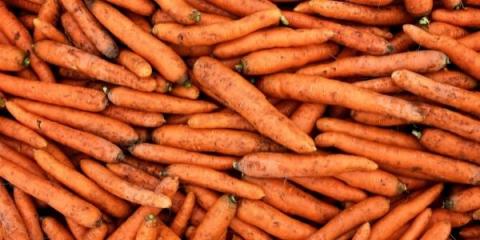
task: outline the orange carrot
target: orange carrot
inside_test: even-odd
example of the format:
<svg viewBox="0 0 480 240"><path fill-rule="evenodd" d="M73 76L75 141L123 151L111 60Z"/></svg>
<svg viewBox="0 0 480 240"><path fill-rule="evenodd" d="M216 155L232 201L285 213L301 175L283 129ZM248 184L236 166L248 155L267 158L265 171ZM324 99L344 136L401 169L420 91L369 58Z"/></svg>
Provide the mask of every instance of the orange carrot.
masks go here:
<svg viewBox="0 0 480 240"><path fill-rule="evenodd" d="M179 55L183 57L199 57L209 55L211 55L213 48L212 46L187 46L171 44L172 49Z"/></svg>
<svg viewBox="0 0 480 240"><path fill-rule="evenodd" d="M284 180L255 178L249 177L244 177L245 180L261 187L265 193L264 201L269 204L285 213L299 216L317 222L321 223L325 222L339 213L339 209L329 204L317 199L313 196L297 188L293 185Z"/></svg>
<svg viewBox="0 0 480 240"><path fill-rule="evenodd" d="M408 13L415 17L420 17L429 15L432 10L433 6L433 0L423 0L419 1L409 0L405 0L404 3L405 8Z"/></svg>
<svg viewBox="0 0 480 240"><path fill-rule="evenodd" d="M45 39L49 39L58 42L65 44L69 44L69 42L64 34L57 29L56 30L55 26L47 22L43 21L38 18L33 19L33 23L35 30L41 32L45 37Z"/></svg>
<svg viewBox="0 0 480 240"><path fill-rule="evenodd" d="M0 31L0 44L8 45L12 45L11 44L9 40L5 35L4 33Z"/></svg>
<svg viewBox="0 0 480 240"><path fill-rule="evenodd" d="M427 208L419 214L417 216L412 222L411 226L406 231L400 239L401 240L414 240L419 238L428 226L432 213L431 209Z"/></svg>
<svg viewBox="0 0 480 240"><path fill-rule="evenodd" d="M160 183L160 180L146 172L142 170L128 164L120 163L109 163L106 167L117 175L125 180L141 187L150 190L154 190L156 186Z"/></svg>
<svg viewBox="0 0 480 240"><path fill-rule="evenodd" d="M447 9L453 10L451 9L457 10L463 7L463 5L462 0L443 0L441 1L443 5L443 6Z"/></svg>
<svg viewBox="0 0 480 240"><path fill-rule="evenodd" d="M380 93L397 93L402 92L402 89L396 85L393 81L391 77L378 77L380 78L375 78L368 80L357 81L351 84L353 85L370 90Z"/></svg>
<svg viewBox="0 0 480 240"><path fill-rule="evenodd" d="M0 222L4 231L5 235L12 239L26 240L30 239L26 227L22 218L14 202L7 191L7 190L4 186L0 184L0 213L2 217L0 218Z"/></svg>
<svg viewBox="0 0 480 240"><path fill-rule="evenodd" d="M233 2L226 0L209 0L207 1L211 3L216 6L217 6L222 9L239 16L243 16L250 15L256 12L269 9L276 8L276 6L269 1L263 0L242 0L238 2L233 3Z"/></svg>
<svg viewBox="0 0 480 240"><path fill-rule="evenodd" d="M158 226L158 221L159 221L155 215L151 214L150 214L145 217L144 221L138 230L137 233L135 240L155 240L157 239L158 231L157 232Z"/></svg>
<svg viewBox="0 0 480 240"><path fill-rule="evenodd" d="M174 23L175 21L173 18L164 11L160 9L159 9L155 11L155 12L152 16L151 20L152 24L163 23Z"/></svg>
<svg viewBox="0 0 480 240"><path fill-rule="evenodd" d="M150 32L152 27L148 20L146 16L142 16L138 14L131 12L125 12L126 16L136 25L146 32ZM149 15L151 15L150 13Z"/></svg>
<svg viewBox="0 0 480 240"><path fill-rule="evenodd" d="M42 178L46 177L44 172L35 162L16 151L10 147L2 141L0 144L0 156L9 159L20 167L21 167L31 173Z"/></svg>
<svg viewBox="0 0 480 240"><path fill-rule="evenodd" d="M278 24L282 13L277 9L271 9L258 12L237 20L222 23L218 23L204 26L199 26L183 27L183 25L167 23L156 24L152 30L152 33L161 39L178 45L192 46L199 45L211 45L235 39L249 34L255 31L269 26Z"/></svg>
<svg viewBox="0 0 480 240"><path fill-rule="evenodd" d="M416 190L426 187L428 185L428 181L420 179L409 177L404 176L400 175L397 175L397 177L400 181L400 182L404 183L409 191Z"/></svg>
<svg viewBox="0 0 480 240"><path fill-rule="evenodd" d="M170 48L148 33L144 32L143 30L113 7L106 3L101 1L94 1L89 7L90 10L101 23L111 32L136 53L149 61L156 70L160 72L165 79L182 84L187 78L187 70L185 65L181 58ZM162 54L158 54L160 51Z"/></svg>
<svg viewBox="0 0 480 240"><path fill-rule="evenodd" d="M54 25L58 19L59 15L60 8L58 0L46 0L44 2L39 10L38 15L38 19L39 19L44 22ZM35 41L41 40L45 39L45 35L42 32L35 30L33 36Z"/></svg>
<svg viewBox="0 0 480 240"><path fill-rule="evenodd" d="M461 237L468 238L472 238L472 239L476 237L480 237L480 226L478 225L471 225L473 226L464 227L460 230L459 234Z"/></svg>
<svg viewBox="0 0 480 240"><path fill-rule="evenodd" d="M14 46L1 44L0 47L0 70L5 71L19 71L23 69L29 65L30 64L30 60L27 54L23 51Z"/></svg>
<svg viewBox="0 0 480 240"><path fill-rule="evenodd" d="M439 22L435 21L428 24L427 29L429 33L437 35L442 35L457 39L465 36L469 33L465 29L447 23Z"/></svg>
<svg viewBox="0 0 480 240"><path fill-rule="evenodd" d="M371 228L370 227L370 223L367 222L367 223L362 224L356 231L354 236L353 236L352 240L368 240L370 233Z"/></svg>
<svg viewBox="0 0 480 240"><path fill-rule="evenodd" d="M126 9L134 13L145 16L149 16L152 15L155 9L155 5L152 1L148 0L142 0L133 2L126 0L106 0L109 2L113 4Z"/></svg>
<svg viewBox="0 0 480 240"><path fill-rule="evenodd" d="M399 204L395 207L385 216L378 221L373 225L370 237L371 240L387 239L391 235L402 226L419 214L439 196L443 189L443 184L436 184L436 185L426 190L415 196L409 200Z"/></svg>
<svg viewBox="0 0 480 240"><path fill-rule="evenodd" d="M392 53L398 53L403 52L407 50L416 43L404 32L402 31L398 33L397 33L392 40L390 40L393 50Z"/></svg>
<svg viewBox="0 0 480 240"><path fill-rule="evenodd" d="M139 77L149 77L152 73L152 68L148 62L140 56L133 52L125 49L121 50L117 58L117 62L125 67L134 73Z"/></svg>
<svg viewBox="0 0 480 240"><path fill-rule="evenodd" d="M61 15L61 22L66 34L69 38L73 45L80 49L95 55L100 55L100 53L92 42L83 32L78 24L70 13L67 12Z"/></svg>
<svg viewBox="0 0 480 240"><path fill-rule="evenodd" d="M202 128L211 129L235 129L240 130L251 131L255 132L255 129L247 120L237 113L224 111L220 111L218 112L198 114L195 114L189 117L187 123L189 127L193 128L197 128L204 129Z"/></svg>
<svg viewBox="0 0 480 240"><path fill-rule="evenodd" d="M355 187L374 193L385 196L390 197L397 196L404 193L407 189L406 185L400 181L397 177L387 172L380 170L376 170L374 171L363 171L349 172L336 175L336 179L337 178L345 182L349 185Z"/></svg>
<svg viewBox="0 0 480 240"><path fill-rule="evenodd" d="M468 27L480 27L480 21L477 16L480 14L480 10L475 8L465 8L460 10L450 11L452 10L443 9L439 8L432 12L432 20L439 21L449 23L457 26Z"/></svg>
<svg viewBox="0 0 480 240"><path fill-rule="evenodd" d="M169 15L177 22L184 25L190 25L198 23L201 21L203 16L201 12L189 5L186 1L182 0L171 1L165 0L155 0L162 10L166 12Z"/></svg>
<svg viewBox="0 0 480 240"><path fill-rule="evenodd" d="M171 92L172 88L172 83L166 80L162 77L157 74L153 74L152 78L154 78L155 79L157 83L157 87L154 92L165 93Z"/></svg>
<svg viewBox="0 0 480 240"><path fill-rule="evenodd" d="M451 231L451 224L448 222L438 222L432 226L428 229L426 231L420 239L421 240L446 240L449 238Z"/></svg>
<svg viewBox="0 0 480 240"><path fill-rule="evenodd" d="M74 240L74 238L71 234L59 221L52 217L49 216L42 219L42 228L48 238L48 239L55 240Z"/></svg>
<svg viewBox="0 0 480 240"><path fill-rule="evenodd" d="M440 222L445 221L450 223L453 228L455 228L463 226L467 224L472 220L472 216L470 214L466 213L460 213L445 209L441 208L437 209L434 209L431 216L429 224L430 224L430 226L438 222Z"/></svg>
<svg viewBox="0 0 480 240"><path fill-rule="evenodd" d="M333 240L345 233L364 223L377 219L381 217L389 211L390 205L389 201L385 198L381 197L372 197L364 200L358 203L347 208L341 212L332 219L307 239L312 240L322 239L326 240Z"/></svg>
<svg viewBox="0 0 480 240"><path fill-rule="evenodd" d="M462 38L459 38L458 41L459 42L464 45L476 51L479 51L480 49L480 45L478 39L479 41L480 36L480 32L477 31L477 32L469 34Z"/></svg>
<svg viewBox="0 0 480 240"><path fill-rule="evenodd" d="M104 240L108 232L108 227L106 223L102 222L100 225L90 229L84 233L82 240Z"/></svg>
<svg viewBox="0 0 480 240"><path fill-rule="evenodd" d="M11 6L19 8L26 11L34 13L38 13L40 11L41 5L30 1L28 0L5 0L6 3Z"/></svg>
<svg viewBox="0 0 480 240"><path fill-rule="evenodd" d="M315 121L322 116L325 111L326 106L321 104L307 103L302 103L293 113L290 117L291 120L303 131L308 134L312 131L315 125Z"/></svg>
<svg viewBox="0 0 480 240"><path fill-rule="evenodd" d="M192 239L199 240L216 239L220 239L226 230L228 226L235 216L237 208L237 201L233 196L225 195L221 197L210 207L201 223L196 227L195 232Z"/></svg>
<svg viewBox="0 0 480 240"><path fill-rule="evenodd" d="M388 5L394 1L391 0L349 0L347 1L351 2L364 5L379 6L383 6Z"/></svg>
<svg viewBox="0 0 480 240"><path fill-rule="evenodd" d="M257 134L249 132L223 129L194 129L179 125L166 125L155 130L152 134L153 141L158 144L173 147L180 148L191 151L210 152L215 152L229 155L242 156L249 153L266 151L273 152L283 151L285 149L270 140Z"/></svg>
<svg viewBox="0 0 480 240"><path fill-rule="evenodd" d="M25 193L21 190L17 188L14 188L13 193L15 204L22 218L29 236L31 240L43 240L44 238L42 230L40 225L39 218L33 199L29 195Z"/></svg>
<svg viewBox="0 0 480 240"><path fill-rule="evenodd" d="M25 69L19 71L16 75L21 78L25 79L34 80L38 81L39 80L35 73L31 70L29 68L25 68Z"/></svg>
<svg viewBox="0 0 480 240"><path fill-rule="evenodd" d="M60 0L65 10L72 15L75 20L78 24L81 30L101 53L105 56L110 59L115 59L118 55L119 51L118 47L115 42L112 38L100 25L93 15L88 10L83 1L77 0Z"/></svg>
<svg viewBox="0 0 480 240"><path fill-rule="evenodd" d="M126 156L123 162L137 168L142 170L152 175L155 175L163 171L164 168L161 166L157 164L140 160L130 156Z"/></svg>
<svg viewBox="0 0 480 240"><path fill-rule="evenodd" d="M158 127L164 124L165 120L162 114L158 113L147 112L115 106L114 105L110 105L101 113L107 116L124 122L130 124L137 126L148 127Z"/></svg>
<svg viewBox="0 0 480 240"><path fill-rule="evenodd" d="M194 85L186 87L187 86L179 85L175 85L170 92L171 95L188 99L190 99L194 100L198 98L200 94L200 89L195 86Z"/></svg>
<svg viewBox="0 0 480 240"><path fill-rule="evenodd" d="M23 142L37 148L43 148L47 146L47 141L42 137L35 132L28 128L22 125L17 122L7 118L0 117L0 132L4 135Z"/></svg>
<svg viewBox="0 0 480 240"><path fill-rule="evenodd" d="M85 159L80 161L80 165L84 173L101 187L113 194L121 198L137 204L160 208L167 208L172 204L170 200L166 195L155 193L149 190L138 187L122 179L106 168L92 160Z"/></svg>
<svg viewBox="0 0 480 240"><path fill-rule="evenodd" d="M185 0L188 4L202 12L213 14L215 14L227 17L234 18L235 16L221 8L213 4L208 1L204 0Z"/></svg>
<svg viewBox="0 0 480 240"><path fill-rule="evenodd" d="M312 191L317 192L321 194L336 200L344 202L358 202L363 200L367 198L367 194L361 190L350 186L337 179L333 177L322 177L316 178L298 177L296 178L288 178L292 181L303 187Z"/></svg>
<svg viewBox="0 0 480 240"><path fill-rule="evenodd" d="M445 207L454 211L461 212L468 212L473 210L480 209L480 187L471 187L457 193L455 193L448 198L449 199L444 202Z"/></svg>
<svg viewBox="0 0 480 240"><path fill-rule="evenodd" d="M195 194L189 192L186 197L181 207L177 213L174 219L170 225L170 227L178 236L182 236L184 232L186 229L187 225L192 213L193 209L195 205Z"/></svg>
<svg viewBox="0 0 480 240"><path fill-rule="evenodd" d="M330 63L326 63L317 65L304 67L297 71L297 73L311 75L319 75L325 77L341 77L364 76L387 76L397 70L405 69L417 72L430 72L437 71L445 67L448 62L448 57L444 54L438 51L424 50L426 51L418 51L401 53L385 56L360 56L341 59Z"/></svg>
<svg viewBox="0 0 480 240"><path fill-rule="evenodd" d="M65 218L68 228L76 240L82 240L82 238L84 235L88 230L89 229L85 227L78 224L74 221L67 217Z"/></svg>

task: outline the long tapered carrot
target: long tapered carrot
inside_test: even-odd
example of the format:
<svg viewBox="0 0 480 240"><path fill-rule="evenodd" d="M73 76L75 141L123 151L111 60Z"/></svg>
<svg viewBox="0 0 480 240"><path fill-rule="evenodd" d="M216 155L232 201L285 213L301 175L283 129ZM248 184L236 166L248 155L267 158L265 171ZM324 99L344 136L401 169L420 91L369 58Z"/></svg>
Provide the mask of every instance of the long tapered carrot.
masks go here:
<svg viewBox="0 0 480 240"><path fill-rule="evenodd" d="M11 120L7 118L0 117L0 132L4 135L10 137L28 144L34 147L39 148L43 148L47 146L47 141L42 137L30 129L22 125L15 121Z"/></svg>
<svg viewBox="0 0 480 240"><path fill-rule="evenodd" d="M318 129L324 132L339 132L351 135L357 137L366 139L371 141L414 149L422 149L422 147L419 143L417 139L411 135L408 135L397 131L359 124L343 120L332 118L321 118L315 123Z"/></svg>
<svg viewBox="0 0 480 240"><path fill-rule="evenodd" d="M127 9L132 12L141 15L145 16L149 16L152 15L155 9L155 5L152 1L148 0L142 0L133 2L126 0L106 0L109 2L120 7Z"/></svg>
<svg viewBox="0 0 480 240"><path fill-rule="evenodd" d="M0 70L5 71L19 71L23 69L29 65L30 64L30 60L27 54L23 51L16 47L10 45L2 44L0 46Z"/></svg>
<svg viewBox="0 0 480 240"><path fill-rule="evenodd" d="M213 103L202 100L195 100L185 99L157 93L146 93L122 87L118 87L111 89L108 93L108 99L114 104L118 106L149 112L169 113L186 114L208 112L215 110L218 106Z"/></svg>
<svg viewBox="0 0 480 240"><path fill-rule="evenodd" d="M353 236L352 240L368 240L370 233L371 229L370 224L369 222L362 224L356 231L354 236Z"/></svg>
<svg viewBox="0 0 480 240"><path fill-rule="evenodd" d="M138 230L136 235L135 240L155 240L157 239L158 231L157 232L158 226L158 221L157 216L153 214L150 214L145 217L144 221Z"/></svg>
<svg viewBox="0 0 480 240"><path fill-rule="evenodd" d="M90 155L100 160L108 162L114 162L124 158L124 156L120 148L108 141L95 135L77 130L46 119L26 111L13 102L7 102L9 112L19 121L29 127L54 140L55 140L75 149Z"/></svg>
<svg viewBox="0 0 480 240"><path fill-rule="evenodd" d="M133 52L129 50L123 49L125 50L121 50L117 58L117 62L125 67L134 73L139 77L149 77L152 73L152 68L148 62L140 56Z"/></svg>
<svg viewBox="0 0 480 240"><path fill-rule="evenodd" d="M132 125L146 127L158 127L164 124L165 120L162 114L160 113L146 112L127 108L119 107L114 105L110 105L101 113L107 116L121 121Z"/></svg>
<svg viewBox="0 0 480 240"><path fill-rule="evenodd" d="M55 28L55 26L47 22L43 21L38 18L33 19L33 23L35 30L41 32L45 37L45 39L49 39L58 42L65 44L69 44L69 42L67 38L62 32Z"/></svg>
<svg viewBox="0 0 480 240"><path fill-rule="evenodd" d="M227 229L231 222L235 216L237 209L237 201L233 196L225 195L221 197L210 207L201 223L197 227L194 235L192 239L197 240L219 239Z"/></svg>
<svg viewBox="0 0 480 240"><path fill-rule="evenodd" d="M67 12L70 13L78 24L78 25L83 32L88 38L103 55L110 59L116 58L119 52L118 46L112 38L107 31L105 31L92 14L88 10L83 1L77 0L60 0L60 1Z"/></svg>
<svg viewBox="0 0 480 240"><path fill-rule="evenodd" d="M75 46L78 48L95 55L100 55L100 53L92 42L83 32L78 24L70 13L67 12L61 15L61 22L64 29L65 33L73 44Z"/></svg>
<svg viewBox="0 0 480 240"><path fill-rule="evenodd" d="M378 167L375 163L365 158L348 155L337 154L335 155L322 155L318 154L302 155L297 155L285 153L253 153L243 157L242 159L234 164L234 168L239 171L248 176L259 177L271 177L275 178L292 177L312 177L331 176L345 172L356 171L369 171L374 170Z"/></svg>
<svg viewBox="0 0 480 240"><path fill-rule="evenodd" d="M401 53L385 56L361 56L341 59L330 63L326 63L317 65L304 67L297 71L297 73L312 75L319 75L325 77L340 77L363 76L387 76L396 70L406 69L417 72L431 72L441 70L448 62L448 58L445 54L438 51L426 50L424 51L418 51Z"/></svg>
<svg viewBox="0 0 480 240"><path fill-rule="evenodd" d="M26 240L30 239L29 235L23 220L13 200L9 195L4 185L0 185L0 213L2 217L0 219L0 223L2 226L4 233L12 239Z"/></svg>
<svg viewBox="0 0 480 240"><path fill-rule="evenodd" d="M181 207L170 225L170 227L178 236L182 236L185 231L187 227L188 222L192 214L193 209L195 205L195 199L196 201L195 194L190 192L189 192L186 197Z"/></svg>
<svg viewBox="0 0 480 240"><path fill-rule="evenodd" d="M459 234L460 236L469 239L467 238L472 238L472 239L476 237L480 237L480 226L478 225L471 225L473 226L464 227L460 230Z"/></svg>
<svg viewBox="0 0 480 240"><path fill-rule="evenodd" d="M161 39L178 45L192 46L199 45L211 45L235 39L246 35L260 29L270 26L278 24L281 14L281 12L277 9L261 11L237 20L223 23L219 23L203 26L198 26L184 27L178 24L156 24L152 30L152 33Z"/></svg>
<svg viewBox="0 0 480 240"><path fill-rule="evenodd" d="M480 194L480 187L471 187L459 192L452 195L445 201L444 205L449 209L459 212L467 212L478 209L480 208L480 202L479 204Z"/></svg>
<svg viewBox="0 0 480 240"><path fill-rule="evenodd" d="M332 219L316 232L307 239L311 240L315 240L319 239L326 240L333 240L352 229L364 223L377 219L381 217L389 211L390 207L390 202L386 198L380 197L372 197L364 200L354 205L347 208Z"/></svg>
<svg viewBox="0 0 480 240"><path fill-rule="evenodd" d="M432 213L429 224L430 226L438 222L446 221L450 223L453 228L457 228L465 225L472 221L472 217L470 214L466 213L460 213L446 209L440 208L432 210Z"/></svg>
<svg viewBox="0 0 480 240"><path fill-rule="evenodd" d="M244 55L244 54L264 49L284 47L298 47L307 45L320 44L325 42L335 35L332 31L321 29L303 29L295 30L288 28L272 28L274 29L259 31L255 32L241 38L217 45L214 50L213 54L217 57L222 58L230 58Z"/></svg>
<svg viewBox="0 0 480 240"><path fill-rule="evenodd" d="M64 226L57 220L53 217L48 216L43 219L42 220L42 228L48 238L48 239L55 240L74 240L74 238L72 235L65 226Z"/></svg>
<svg viewBox="0 0 480 240"><path fill-rule="evenodd" d="M406 231L400 239L401 240L411 240L418 239L422 234L428 226L432 213L432 211L429 207L416 216L409 228Z"/></svg>
<svg viewBox="0 0 480 240"><path fill-rule="evenodd" d="M203 16L201 12L190 5L184 0L177 0L173 1L165 0L155 0L162 10L166 12L169 15L177 22L184 25L190 25L198 23L201 21Z"/></svg>
<svg viewBox="0 0 480 240"><path fill-rule="evenodd" d="M279 48L266 49L251 53L246 56L242 57L240 65L235 67L243 72L242 73L249 75L263 75L278 72L289 69L300 67L312 62L316 62L333 57L338 51L338 45L331 43L327 43L323 44L315 44L297 47Z"/></svg>
<svg viewBox="0 0 480 240"><path fill-rule="evenodd" d="M311 195L297 188L293 185L283 180L273 179L263 179L259 178L245 177L246 181L251 182L261 187L265 193L264 201L269 204L285 213L299 216L313 221L322 223L327 221L338 213L339 209L329 204L317 199Z"/></svg>
<svg viewBox="0 0 480 240"><path fill-rule="evenodd" d="M187 78L186 66L182 60L173 50L151 35L145 32L117 10L108 4L99 0L95 0L89 7L90 10L101 23L111 32L136 53L144 58L151 63L154 68L161 73L163 77L172 82L183 83ZM160 51L162 54L158 54Z"/></svg>
<svg viewBox="0 0 480 240"><path fill-rule="evenodd" d="M369 25L376 25L385 26L403 24L411 21L411 18L405 10L401 7L396 6L384 7L371 7L350 3L338 1L333 1L313 0L309 2L310 10L322 16L332 18L357 22Z"/></svg>
<svg viewBox="0 0 480 240"><path fill-rule="evenodd" d="M75 170L67 167L60 163L49 154L42 150L35 150L35 159L40 166L50 175L80 196L94 204L107 213L117 217L126 217L130 211L130 207L128 203L118 198L101 188L91 180Z"/></svg>
<svg viewBox="0 0 480 240"><path fill-rule="evenodd" d="M259 187L250 183L236 179L222 172L220 172L207 168L193 165L181 164L173 164L168 166L164 174L171 176L178 176L181 181L217 190L218 191L233 194L237 196L252 199L260 199L265 195L262 189Z"/></svg>
<svg viewBox="0 0 480 240"><path fill-rule="evenodd" d="M111 163L107 164L107 168L116 174L127 181L149 190L154 190L156 186L160 183L159 179L140 169L125 163Z"/></svg>
<svg viewBox="0 0 480 240"><path fill-rule="evenodd" d="M270 96L280 98L288 98L303 101L320 103L337 105L357 110L361 110L376 113L381 113L419 122L423 119L423 115L416 106L403 100L383 95L338 81L315 76L310 76L295 74L275 74L263 78L258 84L259 89Z"/></svg>
<svg viewBox="0 0 480 240"><path fill-rule="evenodd" d="M445 221L444 221L436 223L429 228L425 232L420 239L421 240L446 240L449 238L451 231L451 227L452 227L450 223Z"/></svg>
<svg viewBox="0 0 480 240"><path fill-rule="evenodd" d="M449 24L448 23L440 22L434 21L436 22L431 22L428 26L427 31L432 34L438 35L442 35L457 39L465 36L469 33L466 30L460 27Z"/></svg>
<svg viewBox="0 0 480 240"><path fill-rule="evenodd" d="M443 189L443 184L437 184L432 187L424 191L410 199L400 204L395 207L385 216L375 223L372 227L370 238L372 240L386 239L396 231L401 226L409 221L419 214L439 196Z"/></svg>
<svg viewBox="0 0 480 240"><path fill-rule="evenodd" d="M14 188L13 193L14 201L16 206L22 218L29 236L31 240L43 240L44 238L43 233L41 228L38 214L33 199L29 195L25 193L21 190L17 188Z"/></svg>
<svg viewBox="0 0 480 240"><path fill-rule="evenodd" d="M170 199L164 195L155 193L149 190L138 187L122 179L100 164L88 159L80 160L80 164L83 172L100 186L109 192L123 199L143 205L161 208L168 208L171 204Z"/></svg>
<svg viewBox="0 0 480 240"><path fill-rule="evenodd" d="M467 8L455 11L444 9L439 8L432 12L432 20L439 21L454 24L452 25L467 27L476 27L480 26L480 20L476 17L480 12L480 10L475 8Z"/></svg>
<svg viewBox="0 0 480 240"><path fill-rule="evenodd" d="M397 196L404 193L407 189L406 185L400 181L397 177L387 172L380 170L376 170L374 171L360 171L343 173L335 176L339 179L345 182L350 185L370 192L389 197Z"/></svg>
<svg viewBox="0 0 480 240"><path fill-rule="evenodd" d="M317 178L301 177L297 177L288 179L303 187L312 191L317 192L321 194L336 200L341 201L354 202L358 202L367 198L367 194L361 190L350 186L339 180L333 177L321 177Z"/></svg>
<svg viewBox="0 0 480 240"><path fill-rule="evenodd" d="M257 134L249 132L223 129L194 129L179 125L168 125L156 129L152 134L152 137L155 143L172 147L180 148L191 151L208 152L215 152L229 155L242 156L249 153L266 151L273 152L283 151L285 149L270 140Z"/></svg>
<svg viewBox="0 0 480 240"><path fill-rule="evenodd" d="M194 70L194 74L202 89L209 89L211 93L220 98L229 106L245 118L261 133L269 137L287 147L297 152L311 152L315 150L311 145L311 139L303 132L299 129L287 118L276 110L266 99L264 95L239 75L224 66L219 62L212 58L202 57L195 63ZM237 90L234 92L228 90L233 88ZM228 76L229 81L226 81L226 76Z"/></svg>

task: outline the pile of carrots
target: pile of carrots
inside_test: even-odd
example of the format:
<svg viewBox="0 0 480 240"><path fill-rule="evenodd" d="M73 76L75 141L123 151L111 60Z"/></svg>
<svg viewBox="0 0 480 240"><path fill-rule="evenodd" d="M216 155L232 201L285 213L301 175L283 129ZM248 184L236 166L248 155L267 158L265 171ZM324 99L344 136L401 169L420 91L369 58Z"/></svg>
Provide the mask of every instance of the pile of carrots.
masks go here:
<svg viewBox="0 0 480 240"><path fill-rule="evenodd" d="M74 0L1 0L0 9L0 240L175 240L179 239L200 240L413 240L480 239L480 94L476 91L480 77L480 4L478 0Z"/></svg>

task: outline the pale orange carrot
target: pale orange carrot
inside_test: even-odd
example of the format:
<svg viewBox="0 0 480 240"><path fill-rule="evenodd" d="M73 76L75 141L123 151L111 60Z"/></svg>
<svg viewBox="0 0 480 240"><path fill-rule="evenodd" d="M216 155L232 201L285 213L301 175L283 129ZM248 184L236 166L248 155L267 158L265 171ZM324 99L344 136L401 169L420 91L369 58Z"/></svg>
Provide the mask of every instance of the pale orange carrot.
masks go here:
<svg viewBox="0 0 480 240"><path fill-rule="evenodd" d="M3 229L5 235L12 239L26 240L30 239L29 234L24 223L24 221L8 192L4 185L0 185L0 213L2 217L0 219L0 223Z"/></svg>
<svg viewBox="0 0 480 240"><path fill-rule="evenodd" d="M14 188L13 193L15 204L22 218L29 236L31 240L43 240L44 238L35 204L32 198L21 190L17 188Z"/></svg>
<svg viewBox="0 0 480 240"><path fill-rule="evenodd" d="M323 177L315 178L300 177L296 178L288 178L292 181L303 187L312 191L317 192L330 198L343 202L358 202L363 200L367 198L367 194L361 190L350 186L339 180L333 177Z"/></svg>
<svg viewBox="0 0 480 240"><path fill-rule="evenodd" d="M451 231L451 225L449 222L445 222L443 221L444 222L439 222L435 224L426 230L426 231L420 239L421 240L446 240L449 238Z"/></svg>

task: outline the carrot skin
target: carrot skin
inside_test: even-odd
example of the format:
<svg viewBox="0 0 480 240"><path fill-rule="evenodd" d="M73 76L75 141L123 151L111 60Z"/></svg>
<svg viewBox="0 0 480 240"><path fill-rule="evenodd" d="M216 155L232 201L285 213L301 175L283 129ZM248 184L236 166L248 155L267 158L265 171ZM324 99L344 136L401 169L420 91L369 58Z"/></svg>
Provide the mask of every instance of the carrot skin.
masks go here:
<svg viewBox="0 0 480 240"><path fill-rule="evenodd" d="M26 240L30 239L29 235L23 220L14 202L8 193L6 187L0 184L0 214L3 216L0 220L1 225L6 236L13 239Z"/></svg>
<svg viewBox="0 0 480 240"><path fill-rule="evenodd" d="M52 217L47 217L42 220L42 228L48 238L48 239L55 240L74 240L74 238L71 234L59 221Z"/></svg>
<svg viewBox="0 0 480 240"><path fill-rule="evenodd" d="M33 199L29 195L25 193L21 190L17 188L14 188L13 193L15 204L22 218L29 236L31 240L43 240L44 238L43 233L41 228L38 214Z"/></svg>
<svg viewBox="0 0 480 240"><path fill-rule="evenodd" d="M428 226L432 213L432 211L429 207L416 216L416 217L412 222L412 223L408 229L400 239L401 240L411 240L418 239Z"/></svg>

